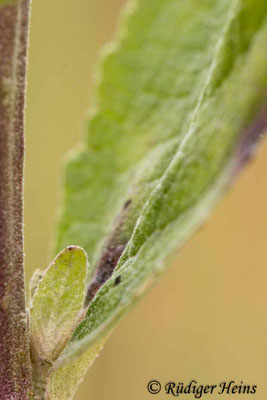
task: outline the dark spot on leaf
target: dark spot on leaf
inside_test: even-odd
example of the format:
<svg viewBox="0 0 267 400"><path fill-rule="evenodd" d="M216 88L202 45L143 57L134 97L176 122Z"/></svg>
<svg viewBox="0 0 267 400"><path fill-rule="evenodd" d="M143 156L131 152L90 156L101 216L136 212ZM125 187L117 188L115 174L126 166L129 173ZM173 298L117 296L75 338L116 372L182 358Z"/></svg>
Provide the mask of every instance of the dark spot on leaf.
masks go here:
<svg viewBox="0 0 267 400"><path fill-rule="evenodd" d="M132 200L131 199L127 200L124 204L124 209L127 209L132 202Z"/></svg>
<svg viewBox="0 0 267 400"><path fill-rule="evenodd" d="M69 246L67 249L71 251L75 249L74 248L73 246Z"/></svg>
<svg viewBox="0 0 267 400"><path fill-rule="evenodd" d="M114 244L109 244L106 248L97 266L95 276L88 289L87 295L85 301L85 306L87 306L94 297L97 292L100 288L111 276L114 270L125 247L125 245L121 244L116 245Z"/></svg>
<svg viewBox="0 0 267 400"><path fill-rule="evenodd" d="M116 286L121 283L121 275L119 275L115 278L114 285Z"/></svg>

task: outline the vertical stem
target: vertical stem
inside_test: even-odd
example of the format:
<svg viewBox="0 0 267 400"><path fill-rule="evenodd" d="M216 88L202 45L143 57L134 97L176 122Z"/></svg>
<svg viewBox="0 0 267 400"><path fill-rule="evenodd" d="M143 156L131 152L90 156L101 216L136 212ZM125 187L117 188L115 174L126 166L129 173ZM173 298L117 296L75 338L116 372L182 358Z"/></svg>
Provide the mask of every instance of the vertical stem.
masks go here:
<svg viewBox="0 0 267 400"><path fill-rule="evenodd" d="M28 36L28 28L30 0L0 0L0 339L0 399L5 400L23 400L32 399L30 354L25 301L24 265L23 234L23 187L24 153L24 116L26 63Z"/></svg>

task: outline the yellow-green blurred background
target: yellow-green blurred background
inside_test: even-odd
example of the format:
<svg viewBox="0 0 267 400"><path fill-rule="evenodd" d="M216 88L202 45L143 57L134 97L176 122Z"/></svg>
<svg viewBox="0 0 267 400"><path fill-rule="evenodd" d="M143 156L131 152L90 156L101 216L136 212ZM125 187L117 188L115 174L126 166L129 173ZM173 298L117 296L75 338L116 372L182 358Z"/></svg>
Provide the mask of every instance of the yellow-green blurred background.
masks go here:
<svg viewBox="0 0 267 400"><path fill-rule="evenodd" d="M265 400L267 396L267 176L267 141L262 145L256 160L246 169L233 189L220 204L204 228L188 243L158 284L150 293L121 323L107 344L77 392L76 400L126 400L167 399L165 394L151 395L146 392L146 383L152 379L157 379L163 384L171 380L186 382L193 379L206 384L215 384L227 380L259 385L256 395L204 396L204 400L249 399ZM124 0L33 0L28 86L26 179L25 192L25 235L27 280L35 268L45 268L49 261L49 247L52 239L57 205L60 195L59 188L59 166L63 154L80 140L84 115L90 105L93 70L99 47L112 37ZM180 398L190 400L194 398L187 395Z"/></svg>

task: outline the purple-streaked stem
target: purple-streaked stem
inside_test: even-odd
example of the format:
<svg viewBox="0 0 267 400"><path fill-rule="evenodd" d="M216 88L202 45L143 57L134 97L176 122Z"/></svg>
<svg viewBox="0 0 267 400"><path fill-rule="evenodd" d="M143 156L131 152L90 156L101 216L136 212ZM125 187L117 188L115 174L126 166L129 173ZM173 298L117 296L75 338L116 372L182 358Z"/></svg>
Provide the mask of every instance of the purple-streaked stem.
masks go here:
<svg viewBox="0 0 267 400"><path fill-rule="evenodd" d="M0 0L0 400L27 400L33 398L31 379L31 370L25 296L24 269L23 229L23 183L24 161L24 123L26 62L28 42L28 33L30 0Z"/></svg>

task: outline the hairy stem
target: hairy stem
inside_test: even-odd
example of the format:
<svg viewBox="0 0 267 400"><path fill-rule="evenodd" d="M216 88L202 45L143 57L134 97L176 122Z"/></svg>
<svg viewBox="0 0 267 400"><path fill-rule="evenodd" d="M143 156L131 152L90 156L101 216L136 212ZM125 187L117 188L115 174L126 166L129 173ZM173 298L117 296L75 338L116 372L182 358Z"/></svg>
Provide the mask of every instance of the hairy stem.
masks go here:
<svg viewBox="0 0 267 400"><path fill-rule="evenodd" d="M3 400L32 399L31 369L25 301L24 266L23 233L23 180L24 158L24 116L26 64L30 0L0 0L0 244L0 330L1 334L0 349L0 398Z"/></svg>

